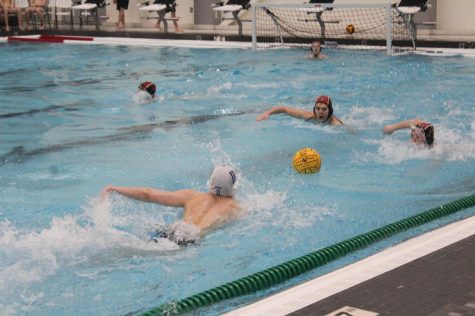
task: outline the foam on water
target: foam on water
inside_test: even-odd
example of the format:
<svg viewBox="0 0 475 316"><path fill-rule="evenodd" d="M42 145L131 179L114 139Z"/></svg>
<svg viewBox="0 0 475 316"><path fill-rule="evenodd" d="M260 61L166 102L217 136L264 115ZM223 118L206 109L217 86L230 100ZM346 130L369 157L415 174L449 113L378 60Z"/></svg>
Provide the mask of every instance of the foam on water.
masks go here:
<svg viewBox="0 0 475 316"><path fill-rule="evenodd" d="M6 260L2 262L0 273L0 290L1 296L7 296L11 289L28 288L29 284L42 281L56 273L61 267L81 264L98 255L105 258L120 250L122 256L128 252L128 256L153 254L158 252L178 249L177 245L166 240L159 243L151 242L145 237L152 224L151 216L142 210L130 210L132 203L124 200L118 204L119 211L113 212L113 206L111 200L101 201L97 198L90 200L83 213L78 216L68 215L53 217L48 227L31 231L17 228L9 221L0 222L0 252ZM128 211L120 210L121 206L128 206Z"/></svg>
<svg viewBox="0 0 475 316"><path fill-rule="evenodd" d="M363 106L353 106L348 113L345 113L341 118L345 124L356 127L360 128L364 127L365 128L371 127L375 125L379 125L383 122L391 122L397 119L392 110L388 109L369 106L361 107ZM335 114L338 118L340 116L336 114L338 112L335 110Z"/></svg>
<svg viewBox="0 0 475 316"><path fill-rule="evenodd" d="M327 206L302 203L293 204L294 202L288 199L288 193L269 190L261 193L256 192L252 193L248 192L245 196L245 200L241 203L249 223L245 230L252 230L269 225L277 227L284 227L287 229L299 229L313 226L315 222L321 220L323 216L329 215L333 212Z"/></svg>
<svg viewBox="0 0 475 316"><path fill-rule="evenodd" d="M233 84L231 82L227 82L220 85L214 86L212 86L207 89L207 93L210 94L219 94L224 90L229 90L232 88Z"/></svg>

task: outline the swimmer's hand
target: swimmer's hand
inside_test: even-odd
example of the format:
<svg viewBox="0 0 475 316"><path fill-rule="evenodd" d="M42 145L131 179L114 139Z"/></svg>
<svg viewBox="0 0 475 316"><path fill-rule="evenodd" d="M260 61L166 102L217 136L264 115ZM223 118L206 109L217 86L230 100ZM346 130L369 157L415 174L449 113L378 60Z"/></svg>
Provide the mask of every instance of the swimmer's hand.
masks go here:
<svg viewBox="0 0 475 316"><path fill-rule="evenodd" d="M106 187L105 186L101 192L101 201L105 201L110 193L115 191L115 190L114 186L108 185Z"/></svg>
<svg viewBox="0 0 475 316"><path fill-rule="evenodd" d="M270 114L270 113L271 112L267 111L261 114L262 115L257 116L256 120L257 122L261 121L266 120L269 118Z"/></svg>

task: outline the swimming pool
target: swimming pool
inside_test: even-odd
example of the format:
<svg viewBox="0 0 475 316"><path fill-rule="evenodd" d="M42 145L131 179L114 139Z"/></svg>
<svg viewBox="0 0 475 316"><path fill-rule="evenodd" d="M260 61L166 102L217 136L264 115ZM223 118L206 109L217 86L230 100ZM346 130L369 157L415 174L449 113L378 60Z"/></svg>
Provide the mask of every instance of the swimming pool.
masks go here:
<svg viewBox="0 0 475 316"><path fill-rule="evenodd" d="M36 315L131 314L217 286L475 192L475 120L474 99L475 60L460 57L390 56L375 52L327 51L328 59L320 61L305 59L306 51L293 49L265 51L176 48L40 45L1 45L0 58L11 62L0 65L0 128L2 135L0 154L0 307L7 315L32 313ZM105 184L152 186L172 190L192 187L203 191L214 164L231 163L239 172L238 200L245 206L241 218L207 235L197 246L179 248L171 243L148 243L147 232L154 223L175 221L182 214L178 210L114 197L111 203L98 203L97 195ZM268 121L256 123L255 116L276 103L311 108L316 94L332 95L336 115L347 124L345 128L318 126L282 116L272 116ZM436 145L432 150L418 149L409 143L408 131L400 131L389 137L381 135L383 125L414 117L424 118L436 125ZM475 214L472 208L352 254L282 286L286 286L335 269L426 230ZM324 164L317 175L297 175L289 165L294 152L305 146L319 150ZM137 105L131 100L139 81L156 81L159 97L153 104ZM215 315L266 294L260 294L223 303L199 313Z"/></svg>

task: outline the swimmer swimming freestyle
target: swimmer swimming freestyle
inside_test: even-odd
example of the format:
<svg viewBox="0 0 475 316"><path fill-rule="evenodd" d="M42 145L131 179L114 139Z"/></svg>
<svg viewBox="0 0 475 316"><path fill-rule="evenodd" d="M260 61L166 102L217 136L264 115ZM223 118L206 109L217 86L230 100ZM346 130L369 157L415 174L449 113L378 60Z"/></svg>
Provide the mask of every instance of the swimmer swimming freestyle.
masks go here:
<svg viewBox="0 0 475 316"><path fill-rule="evenodd" d="M384 126L383 131L384 134L391 134L395 131L400 129L409 128L411 129L411 140L413 144L426 146L429 148L433 147L434 141L434 127L432 124L419 119L412 119L393 124Z"/></svg>
<svg viewBox="0 0 475 316"><path fill-rule="evenodd" d="M184 213L182 219L170 225L157 225L151 235L151 239L157 242L159 238L166 238L179 245L185 245L194 243L202 236L210 230L231 219L238 215L239 206L237 202L234 198L235 189L237 180L235 171L230 166L217 166L214 170L208 182L208 192L199 192L194 190L188 189L173 191L166 191L157 189L142 187L122 187L109 185L104 188L101 193L102 199L106 199L109 194L114 192L139 201L155 203L167 206L184 208Z"/></svg>

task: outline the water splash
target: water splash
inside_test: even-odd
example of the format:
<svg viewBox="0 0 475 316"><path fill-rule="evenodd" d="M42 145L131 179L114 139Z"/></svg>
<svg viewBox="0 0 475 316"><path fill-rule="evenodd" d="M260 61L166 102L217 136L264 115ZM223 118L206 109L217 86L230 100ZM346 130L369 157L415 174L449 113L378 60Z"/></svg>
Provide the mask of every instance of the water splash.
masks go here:
<svg viewBox="0 0 475 316"><path fill-rule="evenodd" d="M345 124L358 127L369 127L373 125L379 125L383 122L388 121L392 121L396 120L392 110L387 108L365 107L353 106L348 113L341 117Z"/></svg>
<svg viewBox="0 0 475 316"><path fill-rule="evenodd" d="M112 200L101 201L96 198L90 200L83 213L78 215L67 214L61 217L53 217L48 227L32 231L17 227L7 220L0 222L0 252L2 259L0 269L0 296L8 296L13 292L17 292L28 287L32 283L40 282L52 276L65 267L78 265L101 258L101 266L119 257L148 256L165 251L178 249L177 245L171 242L156 243L148 241L145 237L147 230L156 219L151 220L151 216L141 209L135 212L129 210L135 204L130 202L118 203L118 208L127 205L125 209L114 211L117 205L113 205Z"/></svg>
<svg viewBox="0 0 475 316"><path fill-rule="evenodd" d="M232 87L233 86L231 82L227 82L220 85L212 86L207 89L207 93L210 94L218 94L223 90L230 90Z"/></svg>
<svg viewBox="0 0 475 316"><path fill-rule="evenodd" d="M147 92L142 90L138 90L133 96L133 99L134 103L143 105L152 103L154 100L154 98Z"/></svg>

